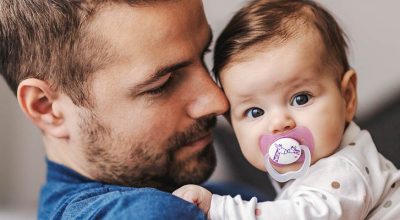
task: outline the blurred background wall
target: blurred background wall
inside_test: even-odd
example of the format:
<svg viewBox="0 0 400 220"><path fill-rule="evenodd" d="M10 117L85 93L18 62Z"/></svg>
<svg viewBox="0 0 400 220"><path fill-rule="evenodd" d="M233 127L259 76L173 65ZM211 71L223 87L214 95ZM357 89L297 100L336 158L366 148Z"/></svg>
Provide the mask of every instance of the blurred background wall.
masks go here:
<svg viewBox="0 0 400 220"><path fill-rule="evenodd" d="M358 71L359 110L357 116L358 121L372 130L373 136L384 143L389 142L384 134L379 133L382 122L389 129L397 129L399 124L400 107L400 65L398 65L400 57L400 26L398 22L400 18L398 11L400 7L400 1L392 0L373 1L355 0L324 0L319 2L334 14L348 35L349 39L351 65ZM44 160L44 154L39 131L26 119L20 110L14 97L1 77L0 82L0 219L31 219L35 217L39 189L44 180L45 173ZM237 153L233 156L241 157L237 145L229 143L232 132L226 122L222 120L219 125L217 134L221 133L229 135L217 138L217 144L222 145L217 149L220 162L211 180L220 181L229 181L241 177L237 175L237 170L227 157L231 147ZM204 0L204 5L209 22L214 32L214 37L218 36L222 29L236 10L247 1L241 0ZM253 180L249 177L240 181L260 185L259 181ZM242 161L242 163L236 163L236 166L246 166L246 168L251 169L250 165ZM398 138L398 133L394 133L392 138ZM210 64L211 56L206 60ZM400 155L396 159L400 162ZM396 160L393 155L392 160Z"/></svg>

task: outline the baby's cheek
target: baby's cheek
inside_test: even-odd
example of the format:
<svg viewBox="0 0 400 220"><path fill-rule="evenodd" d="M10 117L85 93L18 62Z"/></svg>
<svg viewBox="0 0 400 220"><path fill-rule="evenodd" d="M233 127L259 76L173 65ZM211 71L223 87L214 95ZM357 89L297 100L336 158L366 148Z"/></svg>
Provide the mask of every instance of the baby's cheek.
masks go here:
<svg viewBox="0 0 400 220"><path fill-rule="evenodd" d="M242 154L243 154L245 158L250 164L259 169L265 171L264 163L263 160L263 156L259 148L259 140L260 136L254 126L253 125L253 129L247 128L243 126L242 125L241 129L236 129L237 140L238 139ZM252 131L253 132L248 132L248 131Z"/></svg>
<svg viewBox="0 0 400 220"><path fill-rule="evenodd" d="M252 150L242 148L242 152L247 161L256 168L262 171L266 171L264 164L264 158L260 150L256 149L250 149Z"/></svg>
<svg viewBox="0 0 400 220"><path fill-rule="evenodd" d="M265 165L264 162L264 158L261 154L257 154L257 157L255 158L253 163L252 164L253 166L262 171L266 171Z"/></svg>
<svg viewBox="0 0 400 220"><path fill-rule="evenodd" d="M329 156L336 151L339 146L343 135L339 132L333 131L331 132L325 132L329 135L327 135L318 141L316 145L316 149L315 150L317 154L317 158L314 159L320 159Z"/></svg>

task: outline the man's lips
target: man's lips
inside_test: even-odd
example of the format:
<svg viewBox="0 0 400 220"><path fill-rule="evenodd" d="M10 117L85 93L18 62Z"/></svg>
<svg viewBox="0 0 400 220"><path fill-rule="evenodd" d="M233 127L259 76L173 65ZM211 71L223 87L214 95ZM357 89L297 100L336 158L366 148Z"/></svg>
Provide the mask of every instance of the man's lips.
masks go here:
<svg viewBox="0 0 400 220"><path fill-rule="evenodd" d="M266 134L261 136L260 139L260 143L259 147L263 155L266 155L269 149L270 145L276 141L277 140L285 137L294 139L298 141L300 145L305 145L309 148L311 153L313 152L314 146L314 141L311 133L310 130L305 127L297 127L287 132L279 134Z"/></svg>
<svg viewBox="0 0 400 220"><path fill-rule="evenodd" d="M200 138L193 141L182 146L184 148L192 148L194 150L201 149L208 145L212 140L213 139L212 134L213 133L209 132Z"/></svg>
<svg viewBox="0 0 400 220"><path fill-rule="evenodd" d="M198 154L204 150L212 141L212 135L210 131L203 136L201 136L201 138L196 139L193 141L189 143L187 143L178 148L175 155L175 159L180 160L187 160Z"/></svg>

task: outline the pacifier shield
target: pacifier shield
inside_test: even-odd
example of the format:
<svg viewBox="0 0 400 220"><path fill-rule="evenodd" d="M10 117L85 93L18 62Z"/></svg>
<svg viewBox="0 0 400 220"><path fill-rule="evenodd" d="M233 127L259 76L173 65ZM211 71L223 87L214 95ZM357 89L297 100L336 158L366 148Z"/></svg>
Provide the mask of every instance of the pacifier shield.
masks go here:
<svg viewBox="0 0 400 220"><path fill-rule="evenodd" d="M265 134L260 137L260 143L259 148L264 157L264 163L267 171L272 178L279 182L285 182L291 179L296 179L306 174L311 164L311 154L314 148L314 141L310 130L305 127L296 127L288 132L277 134ZM289 171L285 173L279 173L272 165L280 167L289 165L295 163L301 163L301 167L297 170Z"/></svg>
<svg viewBox="0 0 400 220"><path fill-rule="evenodd" d="M271 160L276 163L278 164L285 165L291 164L297 161L300 157L302 153L302 149L297 141L291 138L281 138L274 142L269 148L268 154Z"/></svg>

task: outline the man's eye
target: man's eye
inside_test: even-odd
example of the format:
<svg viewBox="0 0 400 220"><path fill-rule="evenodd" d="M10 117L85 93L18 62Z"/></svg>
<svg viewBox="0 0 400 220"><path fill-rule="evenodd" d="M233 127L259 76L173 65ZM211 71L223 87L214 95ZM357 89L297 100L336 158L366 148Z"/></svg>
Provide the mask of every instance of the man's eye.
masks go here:
<svg viewBox="0 0 400 220"><path fill-rule="evenodd" d="M247 111L246 109L246 116L250 118L256 118L262 116L264 114L264 110L260 109L262 108L253 107L251 109L250 107Z"/></svg>
<svg viewBox="0 0 400 220"><path fill-rule="evenodd" d="M176 76L175 75L177 74L172 74L165 83L157 87L150 90L146 91L147 94L152 95L158 95L167 92L167 91L172 85L174 81Z"/></svg>
<svg viewBox="0 0 400 220"><path fill-rule="evenodd" d="M296 95L291 99L290 104L290 105L295 106L300 106L304 105L308 103L312 97L311 95L306 93L304 93Z"/></svg>
<svg viewBox="0 0 400 220"><path fill-rule="evenodd" d="M145 93L152 95L156 95L160 94L164 92L168 86L168 82L170 81L167 81L166 83L159 87L155 88L151 90L149 90Z"/></svg>

